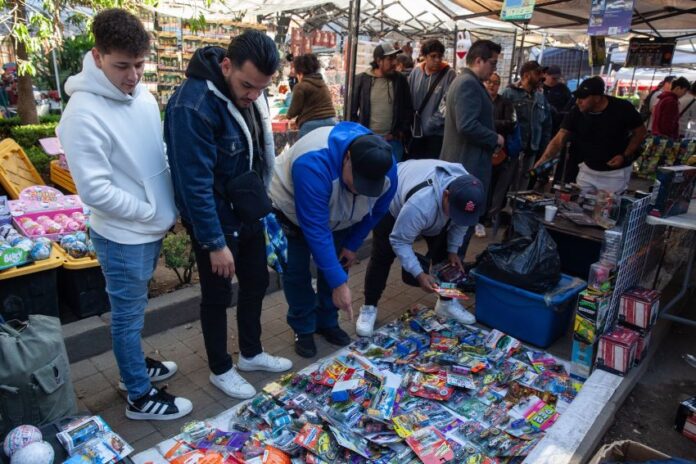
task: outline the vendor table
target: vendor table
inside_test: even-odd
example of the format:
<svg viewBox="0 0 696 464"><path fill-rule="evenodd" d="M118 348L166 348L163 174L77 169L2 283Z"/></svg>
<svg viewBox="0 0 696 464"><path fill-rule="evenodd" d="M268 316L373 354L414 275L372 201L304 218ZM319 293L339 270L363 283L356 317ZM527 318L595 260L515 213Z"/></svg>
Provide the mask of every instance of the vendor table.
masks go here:
<svg viewBox="0 0 696 464"><path fill-rule="evenodd" d="M689 254L687 258L687 268L683 275L681 288L677 295L662 307L660 313L661 318L694 326L696 326L696 321L669 314L669 310L685 296L689 288L689 284L693 269L693 265L696 252L696 247L693 243L689 248ZM687 230L691 232L692 240L696 235L696 202L692 201L687 213L681 215L663 218L648 216L646 220L647 224L655 226L660 225Z"/></svg>

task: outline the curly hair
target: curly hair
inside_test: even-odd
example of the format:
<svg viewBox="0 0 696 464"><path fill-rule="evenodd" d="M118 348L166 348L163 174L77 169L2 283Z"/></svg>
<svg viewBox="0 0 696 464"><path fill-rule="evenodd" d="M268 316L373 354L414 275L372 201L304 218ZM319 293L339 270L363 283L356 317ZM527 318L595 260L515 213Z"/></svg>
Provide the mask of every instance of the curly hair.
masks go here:
<svg viewBox="0 0 696 464"><path fill-rule="evenodd" d="M294 58L293 63L296 72L301 73L305 75L317 73L320 67L320 64L316 55L312 54L304 54L306 55L301 55Z"/></svg>
<svg viewBox="0 0 696 464"><path fill-rule="evenodd" d="M94 18L91 29L95 39L95 46L99 52L107 54L116 51L123 52L133 57L138 57L142 56L148 52L150 45L150 36L139 19L135 16L124 9L116 8L102 10Z"/></svg>

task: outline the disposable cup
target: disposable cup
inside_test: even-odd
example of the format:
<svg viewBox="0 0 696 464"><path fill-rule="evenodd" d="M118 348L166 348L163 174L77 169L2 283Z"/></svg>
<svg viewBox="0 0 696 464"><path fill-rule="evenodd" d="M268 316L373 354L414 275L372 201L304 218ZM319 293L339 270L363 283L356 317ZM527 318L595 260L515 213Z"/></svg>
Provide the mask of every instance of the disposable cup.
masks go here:
<svg viewBox="0 0 696 464"><path fill-rule="evenodd" d="M548 222L553 222L558 209L556 206L552 205L549 205L545 206L545 221Z"/></svg>

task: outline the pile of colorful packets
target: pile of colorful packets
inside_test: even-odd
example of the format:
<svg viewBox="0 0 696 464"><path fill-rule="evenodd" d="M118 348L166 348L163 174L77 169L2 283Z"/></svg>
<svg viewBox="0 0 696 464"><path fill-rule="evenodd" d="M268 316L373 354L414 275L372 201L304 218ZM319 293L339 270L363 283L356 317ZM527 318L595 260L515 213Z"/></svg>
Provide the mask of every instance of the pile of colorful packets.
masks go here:
<svg viewBox="0 0 696 464"><path fill-rule="evenodd" d="M570 378L564 366L548 354L527 350L519 341L496 330L489 332L441 319L427 308L417 307L376 332L372 337L359 339L338 355L267 385L261 393L238 408L231 417L226 431L216 430L209 423L197 421L186 424L169 449L162 452L172 464L195 463L271 463L275 464L316 463L436 463L451 462L471 464L521 462L573 399L581 387L579 382Z"/></svg>

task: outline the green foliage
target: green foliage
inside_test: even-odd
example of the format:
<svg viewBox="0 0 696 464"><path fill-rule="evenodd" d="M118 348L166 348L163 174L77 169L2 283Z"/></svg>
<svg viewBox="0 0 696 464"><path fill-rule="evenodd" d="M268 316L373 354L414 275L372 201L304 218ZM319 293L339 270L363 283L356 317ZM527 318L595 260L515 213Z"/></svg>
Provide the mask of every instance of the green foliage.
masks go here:
<svg viewBox="0 0 696 464"><path fill-rule="evenodd" d="M162 248L162 253L164 257L166 267L173 270L177 276L181 286L191 282L192 274L195 264L195 259L189 235L184 231L180 231L176 233L170 233L164 238Z"/></svg>
<svg viewBox="0 0 696 464"><path fill-rule="evenodd" d="M66 39L60 48L56 50L56 57L58 68L58 72L63 99L67 102L67 95L65 94L64 87L67 78L80 72L82 68L82 63L84 56L94 45L94 40L91 34L82 34ZM32 61L36 69L34 80L35 85L42 90L56 90L56 81L54 71L52 53L33 54Z"/></svg>
<svg viewBox="0 0 696 464"><path fill-rule="evenodd" d="M45 183L49 183L50 179L50 163L53 158L46 154L40 147L36 146L32 146L30 147L23 147L28 157L43 179Z"/></svg>
<svg viewBox="0 0 696 464"><path fill-rule="evenodd" d="M26 149L37 145L39 139L49 137L55 137L55 130L57 126L57 122L50 122L45 124L17 126L10 128L10 136L21 146Z"/></svg>
<svg viewBox="0 0 696 464"><path fill-rule="evenodd" d="M19 117L12 117L10 118L4 118L0 119L0 140L10 137L12 137L11 131L13 128L21 125L21 121ZM53 123L57 125L60 119L60 115L48 115L40 117L40 124Z"/></svg>

